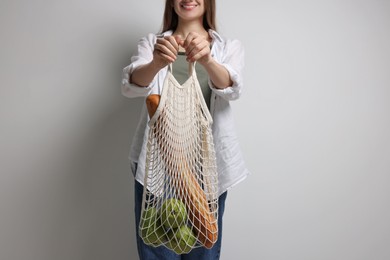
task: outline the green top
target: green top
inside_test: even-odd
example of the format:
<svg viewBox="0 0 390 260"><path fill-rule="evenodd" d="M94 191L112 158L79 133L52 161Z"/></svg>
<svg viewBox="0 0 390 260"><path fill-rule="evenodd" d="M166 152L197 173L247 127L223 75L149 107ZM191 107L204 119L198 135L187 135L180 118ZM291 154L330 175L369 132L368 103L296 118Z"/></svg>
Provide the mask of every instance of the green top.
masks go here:
<svg viewBox="0 0 390 260"><path fill-rule="evenodd" d="M188 71L189 65L187 61L186 62L186 57L184 52L179 52L179 54L177 57L176 61L172 64L173 74L173 75L180 84L182 84L189 78ZM195 67L195 68L197 76L203 95L203 96L208 107L210 109L211 90L208 84L208 76L207 72L204 68L204 67L197 63L196 62Z"/></svg>

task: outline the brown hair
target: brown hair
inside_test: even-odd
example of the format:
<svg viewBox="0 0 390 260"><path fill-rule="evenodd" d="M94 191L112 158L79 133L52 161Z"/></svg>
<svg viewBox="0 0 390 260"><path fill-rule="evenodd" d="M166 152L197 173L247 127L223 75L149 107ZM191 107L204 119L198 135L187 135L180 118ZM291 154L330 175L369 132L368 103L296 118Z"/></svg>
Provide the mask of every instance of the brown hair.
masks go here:
<svg viewBox="0 0 390 260"><path fill-rule="evenodd" d="M171 30L175 31L178 25L178 16L175 11L173 5L173 0L166 0L165 7L165 9L163 19L163 23L162 32L166 31ZM213 29L211 30L216 30L216 23L215 19L216 13L216 5L215 0L204 0L205 8L205 12L203 16L203 26L206 30Z"/></svg>

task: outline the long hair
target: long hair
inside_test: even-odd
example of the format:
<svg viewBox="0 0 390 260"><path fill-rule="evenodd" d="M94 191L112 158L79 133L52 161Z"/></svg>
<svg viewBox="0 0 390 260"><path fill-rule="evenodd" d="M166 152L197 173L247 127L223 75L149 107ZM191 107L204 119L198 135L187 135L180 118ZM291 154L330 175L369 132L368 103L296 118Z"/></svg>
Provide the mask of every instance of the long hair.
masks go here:
<svg viewBox="0 0 390 260"><path fill-rule="evenodd" d="M163 20L162 32L166 31L171 30L175 31L178 25L178 16L175 11L173 5L173 0L166 0L164 13ZM205 12L203 16L203 26L206 30L213 29L211 30L216 30L216 5L215 0L204 0L205 8Z"/></svg>

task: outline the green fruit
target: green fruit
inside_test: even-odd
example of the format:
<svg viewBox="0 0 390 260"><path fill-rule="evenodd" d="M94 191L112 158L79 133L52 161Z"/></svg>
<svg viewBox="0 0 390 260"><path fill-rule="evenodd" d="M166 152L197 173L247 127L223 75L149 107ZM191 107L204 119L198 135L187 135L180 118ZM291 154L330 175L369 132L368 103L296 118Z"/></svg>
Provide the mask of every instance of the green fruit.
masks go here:
<svg viewBox="0 0 390 260"><path fill-rule="evenodd" d="M154 207L147 207L142 213L140 224L140 233L143 238L146 236L146 231L152 227L155 222L156 224L156 222L158 218L158 212L156 208Z"/></svg>
<svg viewBox="0 0 390 260"><path fill-rule="evenodd" d="M169 236L169 241L166 245L177 254L181 254L188 253L192 250L196 243L196 238L194 234L191 229L188 226L184 225L170 233Z"/></svg>
<svg viewBox="0 0 390 260"><path fill-rule="evenodd" d="M140 227L140 232L141 236L146 244L153 245L157 245L162 244L165 239L165 231L162 226L158 215L158 212L155 207L149 207L143 211Z"/></svg>
<svg viewBox="0 0 390 260"><path fill-rule="evenodd" d="M176 228L185 225L187 221L187 212L186 207L184 203L177 199L172 198L166 200L161 207L161 220L163 225L168 229Z"/></svg>
<svg viewBox="0 0 390 260"><path fill-rule="evenodd" d="M144 229L151 226L154 222L155 223L158 217L157 211L155 207L148 207L143 211L141 219L141 228Z"/></svg>
<svg viewBox="0 0 390 260"><path fill-rule="evenodd" d="M163 244L166 239L165 235L165 231L160 223L156 223L146 230L144 240L145 244L147 244L157 246Z"/></svg>

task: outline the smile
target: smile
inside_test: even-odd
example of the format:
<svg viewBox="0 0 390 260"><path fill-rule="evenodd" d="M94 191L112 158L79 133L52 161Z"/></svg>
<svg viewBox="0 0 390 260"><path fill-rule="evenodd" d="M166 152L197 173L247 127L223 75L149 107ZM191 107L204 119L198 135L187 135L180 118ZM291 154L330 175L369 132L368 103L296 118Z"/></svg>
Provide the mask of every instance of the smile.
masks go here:
<svg viewBox="0 0 390 260"><path fill-rule="evenodd" d="M196 7L198 6L195 4L188 4L182 3L181 6L182 8L189 11L195 8Z"/></svg>

